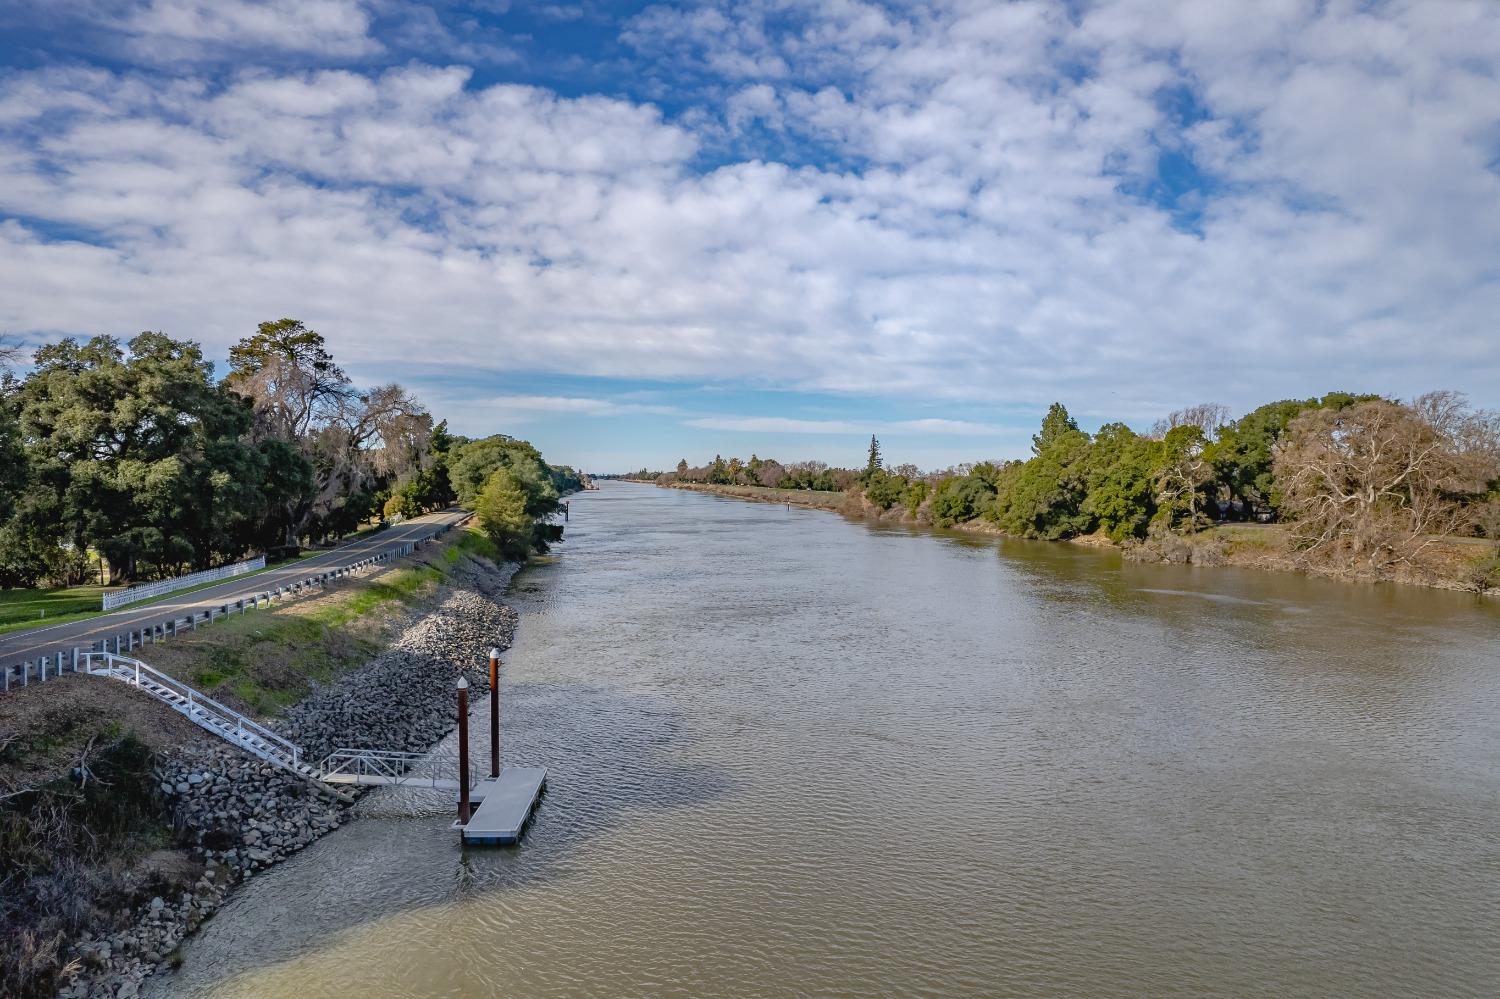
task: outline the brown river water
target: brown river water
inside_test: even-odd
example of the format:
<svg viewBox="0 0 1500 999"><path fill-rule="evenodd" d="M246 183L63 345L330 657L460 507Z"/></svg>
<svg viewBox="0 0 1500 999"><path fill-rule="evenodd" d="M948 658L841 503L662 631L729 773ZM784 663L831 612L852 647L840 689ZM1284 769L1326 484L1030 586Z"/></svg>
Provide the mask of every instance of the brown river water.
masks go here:
<svg viewBox="0 0 1500 999"><path fill-rule="evenodd" d="M362 996L1497 996L1500 986L1500 605L1456 593L1345 584L1248 570L1132 565L1107 550L871 528L830 514L611 482L579 497L557 560L521 572L511 590L523 625L506 658L502 727L507 761L550 767L550 788L520 848L459 850L445 803L405 792L380 791L360 804L366 816L253 880L185 946L183 970L149 985L148 995L309 998Z"/></svg>

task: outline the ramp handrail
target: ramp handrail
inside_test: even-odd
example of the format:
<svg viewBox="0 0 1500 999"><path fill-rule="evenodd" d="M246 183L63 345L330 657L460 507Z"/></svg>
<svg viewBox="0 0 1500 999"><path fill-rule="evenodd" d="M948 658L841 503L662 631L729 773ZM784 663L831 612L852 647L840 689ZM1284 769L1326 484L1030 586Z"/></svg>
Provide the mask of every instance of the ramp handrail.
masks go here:
<svg viewBox="0 0 1500 999"><path fill-rule="evenodd" d="M134 686L182 714L201 727L261 759L323 784L395 784L446 790L457 789L458 758L453 755L364 748L341 747L330 753L316 769L302 761L302 748L263 725L178 680L137 659L108 652L91 651L80 655L81 670L87 674L111 678Z"/></svg>
<svg viewBox="0 0 1500 999"><path fill-rule="evenodd" d="M248 732L268 745L266 753L256 753L297 771L302 765L300 747L262 725L184 683L136 659L106 652L90 652L81 654L81 660L87 673L109 675L144 689L143 679L172 691L185 699L185 714L200 725L222 735L222 729L234 729L240 737L237 741L244 747L244 733ZM205 724L205 721L217 721L219 725ZM285 759L272 759L278 755Z"/></svg>
<svg viewBox="0 0 1500 999"><path fill-rule="evenodd" d="M332 751L317 768L318 780L334 783L344 782L357 783L360 777L376 777L407 786L419 786L426 782L434 787L453 783L458 767L458 757L427 753L341 747Z"/></svg>

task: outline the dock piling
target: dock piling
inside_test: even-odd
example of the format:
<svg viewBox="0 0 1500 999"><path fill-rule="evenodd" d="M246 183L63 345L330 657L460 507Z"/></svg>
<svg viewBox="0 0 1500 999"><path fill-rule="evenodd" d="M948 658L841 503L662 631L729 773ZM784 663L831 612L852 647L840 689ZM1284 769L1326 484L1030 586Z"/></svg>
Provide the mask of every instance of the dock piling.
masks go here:
<svg viewBox="0 0 1500 999"><path fill-rule="evenodd" d="M459 799L458 816L460 824L467 824L471 816L469 780L468 735L468 682L462 675L457 682L457 708L459 755Z"/></svg>
<svg viewBox="0 0 1500 999"><path fill-rule="evenodd" d="M491 648L489 655L490 712L491 758L490 778L498 778L500 773L499 700L499 660L500 652L498 648Z"/></svg>

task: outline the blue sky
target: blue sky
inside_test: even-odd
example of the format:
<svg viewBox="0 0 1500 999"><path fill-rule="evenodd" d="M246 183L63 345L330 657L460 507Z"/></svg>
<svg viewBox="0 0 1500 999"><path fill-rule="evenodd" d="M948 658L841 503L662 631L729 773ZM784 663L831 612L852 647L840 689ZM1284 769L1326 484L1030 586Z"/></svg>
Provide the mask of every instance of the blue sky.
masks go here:
<svg viewBox="0 0 1500 999"><path fill-rule="evenodd" d="M292 315L313 324L362 383L402 380L461 432L526 435L554 459L607 471L736 453L857 463L873 431L892 460L930 467L1023 454L1048 402L1062 399L1087 427L1118 418L1142 427L1176 407L1213 400L1241 412L1269 400L1350 388L1402 397L1445 387L1500 405L1500 6L1483 0L1420 4L1355 0L1271 0L1257 5L1131 0L905 3L852 0L666 3L350 0L0 0L0 333L25 341L152 328L199 340L217 358L260 320Z"/></svg>

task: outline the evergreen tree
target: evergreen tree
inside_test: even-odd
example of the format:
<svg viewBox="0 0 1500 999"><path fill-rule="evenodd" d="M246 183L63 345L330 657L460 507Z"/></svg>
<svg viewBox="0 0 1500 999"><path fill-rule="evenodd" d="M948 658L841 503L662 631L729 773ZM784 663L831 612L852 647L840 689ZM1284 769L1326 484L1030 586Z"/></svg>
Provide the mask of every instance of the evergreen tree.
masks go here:
<svg viewBox="0 0 1500 999"><path fill-rule="evenodd" d="M487 480L476 501L474 508L482 528L506 559L522 560L530 553L533 537L534 518L527 512L527 493L509 469L501 467L494 471Z"/></svg>
<svg viewBox="0 0 1500 999"><path fill-rule="evenodd" d="M867 481L878 471L884 468L880 446L876 436L872 435L870 442L867 464L863 474L863 479Z"/></svg>
<svg viewBox="0 0 1500 999"><path fill-rule="evenodd" d="M1061 439L1070 432L1075 432L1079 430L1077 423L1070 415L1064 405L1055 401L1049 408L1048 412L1044 418L1039 433L1033 436L1032 452L1040 456L1048 447Z"/></svg>
<svg viewBox="0 0 1500 999"><path fill-rule="evenodd" d="M709 469L707 476L707 482L711 484L728 484L730 480L728 470L725 462L721 455L716 454L715 458Z"/></svg>

